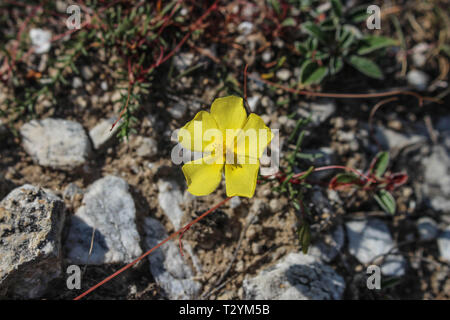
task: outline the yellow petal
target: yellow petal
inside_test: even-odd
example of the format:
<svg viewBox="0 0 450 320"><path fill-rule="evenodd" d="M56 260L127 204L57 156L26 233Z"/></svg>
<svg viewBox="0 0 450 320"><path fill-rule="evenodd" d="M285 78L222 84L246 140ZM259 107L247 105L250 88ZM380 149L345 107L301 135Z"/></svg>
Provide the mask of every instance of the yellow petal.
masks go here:
<svg viewBox="0 0 450 320"><path fill-rule="evenodd" d="M256 186L259 167L259 161L255 164L226 164L225 167L226 192L228 197L239 196L251 198L254 194Z"/></svg>
<svg viewBox="0 0 450 320"><path fill-rule="evenodd" d="M179 141L183 147L192 151L196 151L200 152L204 151L209 148L211 148L211 144L215 143L218 139L222 143L223 139L220 131L215 120L209 112L203 111L199 111L193 119L180 129L178 136ZM214 138L217 134L221 134L219 138ZM210 134L216 132L216 135L212 134Z"/></svg>
<svg viewBox="0 0 450 320"><path fill-rule="evenodd" d="M226 96L228 97L219 98L215 99L211 107L211 114L214 118L219 128L223 131L227 129L241 129L246 121L247 115L243 104L243 100L241 97L233 96Z"/></svg>
<svg viewBox="0 0 450 320"><path fill-rule="evenodd" d="M207 195L211 193L217 188L220 183L222 177L223 165L223 159L220 161L211 156L207 157L188 162L182 168L188 187L188 191L192 194L196 196L202 196Z"/></svg>
<svg viewBox="0 0 450 320"><path fill-rule="evenodd" d="M240 156L245 156L249 158L254 160L259 159L262 155L265 149L272 139L274 135L268 127L264 123L261 117L251 112L242 130L239 134L237 138L235 152ZM255 164L255 161L251 162Z"/></svg>

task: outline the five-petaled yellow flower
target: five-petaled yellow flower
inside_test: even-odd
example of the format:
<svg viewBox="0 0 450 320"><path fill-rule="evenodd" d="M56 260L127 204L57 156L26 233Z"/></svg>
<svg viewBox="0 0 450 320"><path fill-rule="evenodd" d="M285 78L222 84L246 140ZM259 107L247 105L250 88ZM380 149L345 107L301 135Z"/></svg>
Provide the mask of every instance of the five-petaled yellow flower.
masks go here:
<svg viewBox="0 0 450 320"><path fill-rule="evenodd" d="M259 159L274 135L258 115L252 113L247 117L242 98L234 96L215 99L211 107L211 112L203 111L198 112L192 121L188 122L180 131L178 138L183 148L198 152L203 152L202 158L188 162L182 167L188 186L188 190L192 195L200 196L209 194L217 188L221 181L223 169L225 172L226 193L228 197L235 196L250 197L254 195L259 167Z"/></svg>

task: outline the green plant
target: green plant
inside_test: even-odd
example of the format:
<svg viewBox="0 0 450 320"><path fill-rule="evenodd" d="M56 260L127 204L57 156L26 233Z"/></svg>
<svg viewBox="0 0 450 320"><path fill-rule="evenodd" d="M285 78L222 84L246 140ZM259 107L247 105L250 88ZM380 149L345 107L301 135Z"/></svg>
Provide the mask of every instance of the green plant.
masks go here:
<svg viewBox="0 0 450 320"><path fill-rule="evenodd" d="M306 41L300 42L296 42L296 48L304 57L301 62L300 82L305 85L321 83L327 76L334 76L342 70L345 64L350 65L361 73L369 77L377 79L383 79L384 75L381 69L373 60L368 55L380 49L398 44L396 40L384 36L364 35L355 25L367 19L366 6L357 7L350 10L344 10L340 0L331 0L332 5L327 16L317 12L313 9L310 10L310 18L301 25L301 29L310 36ZM314 19L319 22L313 22Z"/></svg>

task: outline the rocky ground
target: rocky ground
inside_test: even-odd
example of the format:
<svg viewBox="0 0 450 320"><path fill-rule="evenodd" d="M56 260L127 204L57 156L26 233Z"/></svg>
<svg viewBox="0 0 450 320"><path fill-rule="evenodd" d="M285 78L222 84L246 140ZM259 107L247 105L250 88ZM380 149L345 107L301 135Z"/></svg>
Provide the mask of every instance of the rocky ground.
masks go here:
<svg viewBox="0 0 450 320"><path fill-rule="evenodd" d="M354 190L334 191L325 187L334 174L328 171L316 173L317 184L307 191L305 199L313 215L311 247L306 255L302 253L297 234L298 216L288 198L273 191L276 182L258 185L254 198L234 198L184 234L184 257L180 254L177 240L171 241L128 270L88 295L86 299L450 299L450 118L447 96L442 104L428 103L419 108L415 98L404 98L382 107L374 118L374 135L369 128L369 114L375 100L357 99L312 99L269 88L260 82L248 80L248 107L261 116L272 129L280 129L282 159L296 147L286 139L295 127L297 119L311 114L312 121L307 127L301 152L323 155L312 162L316 166L339 164L365 171L376 152L387 149L391 157L389 171L407 173L409 181L393 192L398 207L395 215L385 214L367 192ZM57 107L45 100L38 102L34 119L20 118L11 123L5 116L0 119L0 297L11 299L71 299L133 260L175 231L226 197L224 182L212 195L196 198L187 192L180 165L172 163L170 155L175 143L171 135L201 110L207 110L214 97L223 95L222 67L197 50L185 45L173 58L172 67L180 77L166 83L169 89L151 94L137 112L138 121L128 141L120 141L110 128L118 116L121 105L115 102L120 93L98 64L87 62L60 95ZM411 67L402 77L397 74L385 82L370 82L353 77L351 69L345 72L341 82L328 84L322 91L343 92L400 89L415 90L425 95L435 95L448 86L448 78L440 79L437 65L422 63L426 56L419 49L428 43L425 37L422 42L411 41L415 48L408 57ZM237 68L243 68L244 60L237 48L207 47L213 55L230 57ZM78 264L82 271L81 289L69 290L66 285L67 267ZM367 289L368 265L381 266L381 290ZM277 80L286 85L295 79L299 68L289 65L275 72ZM265 49L255 60L269 62L287 43L279 38L276 44ZM259 33L251 25L235 26L240 33L250 36L248 47L257 46ZM2 84L0 94L6 97L15 94ZM259 76L265 71L256 67L250 72ZM311 163L305 163L299 171L306 170ZM157 75L164 75L167 70L161 69ZM184 75L193 66L196 71Z"/></svg>

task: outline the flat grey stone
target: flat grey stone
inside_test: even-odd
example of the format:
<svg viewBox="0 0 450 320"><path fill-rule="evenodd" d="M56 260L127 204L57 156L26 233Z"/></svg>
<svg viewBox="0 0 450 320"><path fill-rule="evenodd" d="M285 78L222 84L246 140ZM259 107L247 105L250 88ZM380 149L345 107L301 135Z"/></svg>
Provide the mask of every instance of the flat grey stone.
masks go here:
<svg viewBox="0 0 450 320"><path fill-rule="evenodd" d="M91 147L90 142L83 128L79 123L70 120L54 119L48 118L43 120L33 120L23 125L20 130L24 149L39 165L59 169L71 169L79 166L85 163L91 151Z"/></svg>
<svg viewBox="0 0 450 320"><path fill-rule="evenodd" d="M156 156L158 153L157 141L155 139L148 137L142 137L140 142L140 146L137 148L136 152L138 156L142 157L146 157L150 158Z"/></svg>
<svg viewBox="0 0 450 320"><path fill-rule="evenodd" d="M5 295L12 297L30 299L40 297L46 290L49 282L61 274L61 233L64 222L65 214L64 203L56 196L50 192L31 185L24 185L13 190L0 204L0 296Z"/></svg>
<svg viewBox="0 0 450 320"><path fill-rule="evenodd" d="M273 266L262 271L256 276L251 278L247 276L244 280L243 284L244 294L244 299L267 300L334 300L341 299L345 288L345 284L344 279L331 268L313 257L299 253L289 253L284 259Z"/></svg>
<svg viewBox="0 0 450 320"><path fill-rule="evenodd" d="M113 140L116 136L118 130L122 121L121 119L115 126L111 132L112 126L117 119L115 116L111 118L102 120L94 127L89 131L89 135L92 141L94 148L98 150L108 146Z"/></svg>
<svg viewBox="0 0 450 320"><path fill-rule="evenodd" d="M180 253L178 245L174 241L169 241L149 255L148 259L150 263L150 270L157 283L165 292L169 299L177 300L195 299L201 291L201 284L197 281L193 280L194 273L185 259ZM144 227L146 236L145 241L148 250L156 246L168 236L165 229L158 220L151 218L145 218ZM183 246L187 249L184 251L193 253L187 243ZM194 266L197 260L193 258Z"/></svg>
<svg viewBox="0 0 450 320"><path fill-rule="evenodd" d="M139 235L135 224L136 212L134 201L128 190L129 186L123 179L112 176L107 176L98 180L88 187L84 196L82 205L71 218L69 233L65 245L67 252L66 258L72 263L96 265L112 263L128 263L142 254ZM88 259L93 229L95 229L94 242L92 253Z"/></svg>
<svg viewBox="0 0 450 320"><path fill-rule="evenodd" d="M336 108L336 104L334 100L330 100L322 99L324 100L319 100L315 102L311 102L307 108L301 107L297 112L303 117L308 118L311 113L311 123L315 126L317 126L324 122L335 112Z"/></svg>
<svg viewBox="0 0 450 320"><path fill-rule="evenodd" d="M184 214L180 206L181 203L183 203L183 194L178 183L173 180L168 180L160 179L158 182L158 190L159 188L158 198L159 204L162 209L164 214L168 217L175 229L179 229L181 226L181 221Z"/></svg>

